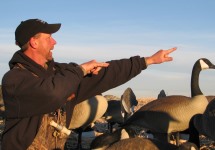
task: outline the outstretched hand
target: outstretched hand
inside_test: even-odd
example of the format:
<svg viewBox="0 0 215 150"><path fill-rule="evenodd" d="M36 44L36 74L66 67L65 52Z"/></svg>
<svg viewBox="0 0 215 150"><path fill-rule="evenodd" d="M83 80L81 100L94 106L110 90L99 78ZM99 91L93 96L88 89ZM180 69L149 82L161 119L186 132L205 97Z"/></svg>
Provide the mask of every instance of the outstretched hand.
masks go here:
<svg viewBox="0 0 215 150"><path fill-rule="evenodd" d="M91 60L91 61L84 63L80 65L84 70L86 74L93 74L97 75L102 68L104 67L108 67L109 65L109 63L102 62L98 62L95 60Z"/></svg>
<svg viewBox="0 0 215 150"><path fill-rule="evenodd" d="M155 64L159 64L165 62L171 61L174 59L171 57L169 57L169 54L176 50L178 48L175 47L167 50L160 50L156 52L156 53L149 57L145 57L146 63L148 65Z"/></svg>

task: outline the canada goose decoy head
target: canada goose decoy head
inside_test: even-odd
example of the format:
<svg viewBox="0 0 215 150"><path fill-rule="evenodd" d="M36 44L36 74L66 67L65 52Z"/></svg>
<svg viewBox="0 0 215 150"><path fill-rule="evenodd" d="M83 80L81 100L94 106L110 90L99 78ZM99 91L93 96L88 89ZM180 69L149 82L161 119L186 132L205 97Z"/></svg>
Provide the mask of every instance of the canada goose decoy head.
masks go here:
<svg viewBox="0 0 215 150"><path fill-rule="evenodd" d="M194 65L192 70L192 74L195 75L195 72L200 72L202 70L211 69L215 69L215 65L212 63L211 62L211 61L206 58L201 58L197 60ZM198 74L196 73L196 75L200 75Z"/></svg>
<svg viewBox="0 0 215 150"><path fill-rule="evenodd" d="M207 69L215 69L215 65L214 64L210 62L211 61L206 58L200 58L199 61L200 65L202 70Z"/></svg>
<svg viewBox="0 0 215 150"><path fill-rule="evenodd" d="M164 90L162 89L158 95L157 99L164 97L166 97L166 94Z"/></svg>
<svg viewBox="0 0 215 150"><path fill-rule="evenodd" d="M194 65L192 70L191 85L191 95L192 97L198 95L203 95L203 94L200 89L199 86L199 75L201 71L202 70L211 69L215 69L215 65L212 63L211 62L211 61L206 58L201 58L197 60Z"/></svg>
<svg viewBox="0 0 215 150"><path fill-rule="evenodd" d="M137 106L138 102L134 93L131 88L127 88L124 92L122 96L121 97L121 102L122 112L123 114L127 114L128 116L125 117L129 117L134 113L134 107ZM124 118L126 119L128 118Z"/></svg>

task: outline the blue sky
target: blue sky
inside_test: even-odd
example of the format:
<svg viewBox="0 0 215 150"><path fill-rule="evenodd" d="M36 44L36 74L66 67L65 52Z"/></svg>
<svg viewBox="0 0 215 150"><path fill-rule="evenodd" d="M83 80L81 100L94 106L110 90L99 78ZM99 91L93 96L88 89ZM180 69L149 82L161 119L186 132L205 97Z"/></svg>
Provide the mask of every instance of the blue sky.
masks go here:
<svg viewBox="0 0 215 150"><path fill-rule="evenodd" d="M209 0L204 1L200 0L165 0L161 1L151 0L92 0L75 0L61 1L41 0L33 1L21 0L1 2L0 9L0 16L1 20L0 27L0 78L2 79L3 75L8 69L8 62L15 51L19 49L14 43L14 31L21 21L32 18L38 18L46 21L50 23L62 23L62 28L52 36L56 39L57 43L53 52L55 61L62 62L73 62L82 63L94 59L98 61L105 61L124 58L137 55L144 56L149 56L161 49L167 49L173 47L178 47L177 51L170 55L174 58L173 62L150 66L139 75L130 81L123 85L103 93L120 96L128 86L132 88L137 97L157 97L160 90L164 89L167 95L185 95L190 96L190 82L191 72L194 62L201 57L205 57L215 63L215 21L214 17L215 13L215 0ZM200 87L204 94L209 95L215 95L215 70L203 70L200 75Z"/></svg>

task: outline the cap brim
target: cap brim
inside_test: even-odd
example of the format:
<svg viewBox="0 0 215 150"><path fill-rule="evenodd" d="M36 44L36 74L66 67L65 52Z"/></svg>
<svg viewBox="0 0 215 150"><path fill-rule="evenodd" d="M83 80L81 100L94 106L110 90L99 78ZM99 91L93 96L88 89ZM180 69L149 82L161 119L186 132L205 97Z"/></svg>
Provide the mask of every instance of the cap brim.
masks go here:
<svg viewBox="0 0 215 150"><path fill-rule="evenodd" d="M60 29L61 25L60 23L58 24L46 24L46 25L42 30L42 32L52 34L50 33L55 33L56 32Z"/></svg>

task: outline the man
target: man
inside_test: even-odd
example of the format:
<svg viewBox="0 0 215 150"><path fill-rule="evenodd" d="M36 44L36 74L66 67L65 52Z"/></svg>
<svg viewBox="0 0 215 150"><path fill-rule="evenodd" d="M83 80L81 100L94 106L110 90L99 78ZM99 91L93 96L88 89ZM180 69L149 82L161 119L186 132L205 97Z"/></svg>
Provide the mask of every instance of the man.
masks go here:
<svg viewBox="0 0 215 150"><path fill-rule="evenodd" d="M176 50L176 47L168 50L161 50L149 57L145 57L135 56L128 59L114 60L107 62L98 62L94 60L79 65L75 63L60 63L54 62L52 55L52 51L56 42L52 37L52 33L57 32L60 28L61 24L48 24L47 22L37 19L29 19L20 23L15 32L15 36L16 44L22 49L15 52L15 53L9 63L10 69L4 76L2 80L2 89L6 112L6 124L2 139L2 149L9 150L13 149L20 150L30 149L36 136L40 132L40 128L44 123L44 118L45 114L51 114L66 105L66 126L69 126L74 105L84 100L123 84L137 75L149 65L154 64L158 64L172 60L172 58L167 55Z"/></svg>

